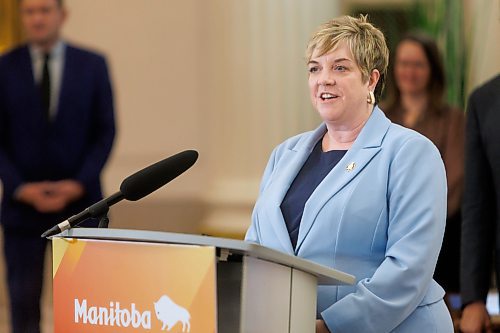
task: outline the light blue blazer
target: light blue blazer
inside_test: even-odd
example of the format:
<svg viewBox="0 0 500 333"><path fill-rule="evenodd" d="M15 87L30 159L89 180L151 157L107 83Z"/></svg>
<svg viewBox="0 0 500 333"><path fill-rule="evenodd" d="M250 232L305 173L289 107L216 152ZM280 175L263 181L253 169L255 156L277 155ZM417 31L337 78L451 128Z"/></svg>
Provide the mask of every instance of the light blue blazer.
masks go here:
<svg viewBox="0 0 500 333"><path fill-rule="evenodd" d="M274 149L265 171L252 217L252 223L246 235L246 240L313 261L355 275L357 283L353 286L319 286L317 311L332 333L351 332L361 333L372 332L453 332L450 316L443 301L444 290L432 279L445 228L447 190L445 169L437 148L427 139L416 132L391 123L379 108L375 107L374 111L351 148L314 191L305 205L295 252L292 247L280 208L284 196L317 142L327 132L324 124L315 130L290 138Z"/></svg>

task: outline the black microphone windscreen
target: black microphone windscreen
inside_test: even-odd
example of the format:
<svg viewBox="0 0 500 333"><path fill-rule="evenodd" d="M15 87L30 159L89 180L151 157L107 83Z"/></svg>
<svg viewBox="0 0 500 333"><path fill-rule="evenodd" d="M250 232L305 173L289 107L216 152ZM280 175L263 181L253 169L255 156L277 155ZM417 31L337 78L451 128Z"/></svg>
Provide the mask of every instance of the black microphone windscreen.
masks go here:
<svg viewBox="0 0 500 333"><path fill-rule="evenodd" d="M198 153L193 150L186 150L165 159L147 167L135 173L123 180L120 186L120 190L126 200L136 201L144 197L163 186L180 175L192 166L196 161L198 157Z"/></svg>

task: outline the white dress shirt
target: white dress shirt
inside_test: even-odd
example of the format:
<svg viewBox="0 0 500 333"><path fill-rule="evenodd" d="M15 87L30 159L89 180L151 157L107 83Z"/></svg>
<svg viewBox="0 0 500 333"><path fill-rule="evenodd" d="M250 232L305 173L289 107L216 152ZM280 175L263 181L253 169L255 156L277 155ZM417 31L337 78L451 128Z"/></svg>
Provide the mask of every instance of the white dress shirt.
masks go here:
<svg viewBox="0 0 500 333"><path fill-rule="evenodd" d="M65 43L60 40L54 46L50 52L49 66L50 82L50 105L49 114L52 120L57 113L64 65ZM37 85L39 84L42 78L44 59L44 52L39 48L33 45L29 47L32 64L34 79Z"/></svg>

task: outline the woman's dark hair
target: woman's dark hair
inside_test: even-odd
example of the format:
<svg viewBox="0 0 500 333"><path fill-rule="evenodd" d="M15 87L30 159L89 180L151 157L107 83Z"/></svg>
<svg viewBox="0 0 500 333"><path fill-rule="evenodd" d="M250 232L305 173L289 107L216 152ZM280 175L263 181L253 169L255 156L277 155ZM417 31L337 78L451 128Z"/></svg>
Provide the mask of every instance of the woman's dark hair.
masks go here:
<svg viewBox="0 0 500 333"><path fill-rule="evenodd" d="M427 90L429 98L428 112L439 113L442 109L444 102L444 97L446 82L444 69L440 54L436 42L429 36L420 32L407 33L399 42L398 47L402 42L409 41L414 42L420 45L423 50L430 67L430 72L429 81L427 86ZM397 86L394 73L394 64L393 69L390 73L391 84L389 85L387 111L391 110L393 111L401 105L399 88ZM395 55L397 51L397 47L395 48L393 58L395 61Z"/></svg>

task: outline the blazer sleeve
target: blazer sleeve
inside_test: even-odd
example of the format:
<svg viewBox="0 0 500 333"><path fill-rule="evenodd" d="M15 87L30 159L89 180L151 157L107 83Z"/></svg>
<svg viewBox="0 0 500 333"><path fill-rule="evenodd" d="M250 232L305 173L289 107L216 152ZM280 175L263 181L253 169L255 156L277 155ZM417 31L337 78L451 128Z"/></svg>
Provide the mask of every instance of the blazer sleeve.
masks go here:
<svg viewBox="0 0 500 333"><path fill-rule="evenodd" d="M432 283L432 278L440 249L444 232L446 215L446 177L443 163L437 148L425 138L413 136L401 145L388 165L387 204L388 209L387 222L387 237L385 257L372 276L361 280L357 283L355 292L347 295L322 312L321 315L331 332L388 332L393 330L407 318L422 302Z"/></svg>
<svg viewBox="0 0 500 333"><path fill-rule="evenodd" d="M91 114L92 116L92 130L89 136L88 150L85 155L85 158L77 175L76 179L80 181L87 188L99 180L100 174L103 167L106 162L111 150L115 134L115 130L114 107L112 89L105 59L102 57L98 57L95 66L95 70L96 74L95 78L93 98Z"/></svg>
<svg viewBox="0 0 500 333"><path fill-rule="evenodd" d="M462 301L464 305L471 302L481 300L485 302L490 284L492 256L494 247L495 227L495 194L493 177L481 136L481 124L478 118L479 103L477 91L470 97L467 111L466 128L466 143L465 148L466 156L465 163L464 196L462 210L461 270L460 275Z"/></svg>

